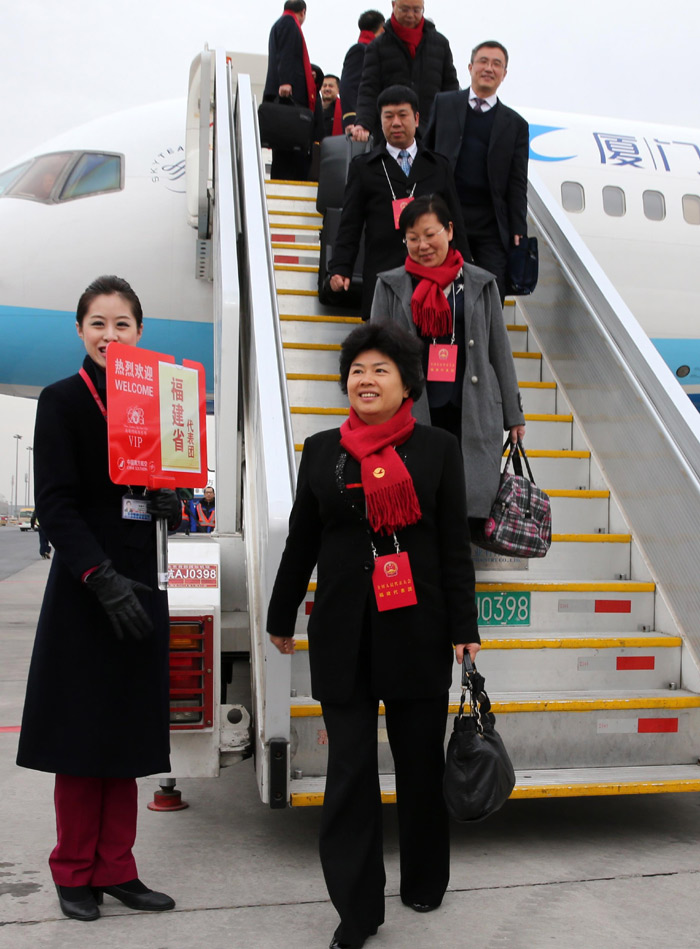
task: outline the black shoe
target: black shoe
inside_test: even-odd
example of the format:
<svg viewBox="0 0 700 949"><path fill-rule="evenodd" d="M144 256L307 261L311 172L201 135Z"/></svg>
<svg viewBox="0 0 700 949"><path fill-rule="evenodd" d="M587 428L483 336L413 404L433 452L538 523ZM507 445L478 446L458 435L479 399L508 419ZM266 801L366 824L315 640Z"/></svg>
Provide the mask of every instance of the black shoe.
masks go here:
<svg viewBox="0 0 700 949"><path fill-rule="evenodd" d="M329 945L329 949L362 949L367 938L377 933L377 928L368 934L368 936L359 940L351 941L347 941L341 936L339 936L339 931L340 927L337 928Z"/></svg>
<svg viewBox="0 0 700 949"><path fill-rule="evenodd" d="M426 913L437 909L440 905L440 903L435 904L423 903L412 901L404 901L404 905L405 905L417 912Z"/></svg>
<svg viewBox="0 0 700 949"><path fill-rule="evenodd" d="M151 890L144 885L140 880L136 879L120 885L93 887L93 892L98 903L102 903L102 894L107 894L117 899L130 908L137 910L157 912L170 910L175 907L175 900L163 893Z"/></svg>
<svg viewBox="0 0 700 949"><path fill-rule="evenodd" d="M69 887L55 885L61 910L66 917L82 921L92 921L100 918L100 912L93 894L89 886Z"/></svg>

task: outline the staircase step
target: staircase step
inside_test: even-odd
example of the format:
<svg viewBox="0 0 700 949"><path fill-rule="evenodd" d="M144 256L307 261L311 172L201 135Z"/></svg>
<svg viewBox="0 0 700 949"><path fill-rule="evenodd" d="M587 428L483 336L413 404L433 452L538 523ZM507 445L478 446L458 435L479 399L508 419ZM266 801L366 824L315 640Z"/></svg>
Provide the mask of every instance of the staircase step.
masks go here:
<svg viewBox="0 0 700 949"><path fill-rule="evenodd" d="M272 179L268 179L265 184L265 188L266 196L275 195L287 195L293 197L298 197L307 196L313 198L314 203L316 199L318 184L314 182L286 180Z"/></svg>
<svg viewBox="0 0 700 949"><path fill-rule="evenodd" d="M510 799L546 798L694 792L700 791L700 768L697 764L637 767L611 767L544 770L516 770L516 784ZM325 777L303 777L290 782L290 805L295 806L319 806L323 804ZM394 774L380 774L381 802L387 804L397 802Z"/></svg>

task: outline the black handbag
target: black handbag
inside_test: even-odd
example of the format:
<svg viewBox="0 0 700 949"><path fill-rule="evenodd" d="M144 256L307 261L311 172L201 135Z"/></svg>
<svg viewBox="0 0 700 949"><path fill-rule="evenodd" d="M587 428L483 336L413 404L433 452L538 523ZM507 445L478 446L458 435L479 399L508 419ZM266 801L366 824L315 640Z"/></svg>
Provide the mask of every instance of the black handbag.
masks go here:
<svg viewBox="0 0 700 949"><path fill-rule="evenodd" d="M481 530L472 532L472 542L480 547L506 556L526 558L536 558L545 556L551 544L552 532L550 497L535 484L527 455L520 439L515 445L508 437L502 450L510 449L501 476L499 490L490 513ZM525 462L529 478L523 476L521 456ZM511 460L513 461L513 475L508 470Z"/></svg>
<svg viewBox="0 0 700 949"><path fill-rule="evenodd" d="M311 144L314 125L314 114L310 108L296 105L291 97L282 99L278 98L274 101L262 102L258 108L258 119L262 146L282 150L300 149L307 152Z"/></svg>
<svg viewBox="0 0 700 949"><path fill-rule="evenodd" d="M534 291L538 280L538 248L537 237L523 237L518 245L510 248L508 254L505 279L507 295L529 295Z"/></svg>
<svg viewBox="0 0 700 949"><path fill-rule="evenodd" d="M455 719L453 732L448 744L443 785L443 792L449 816L460 822L481 821L500 808L510 796L516 781L514 769L502 740L495 728L495 715L490 711L491 703L484 689L485 681L472 664L469 655L465 653L462 669L462 691L459 712ZM470 698L468 714L464 714L465 698L468 690Z"/></svg>

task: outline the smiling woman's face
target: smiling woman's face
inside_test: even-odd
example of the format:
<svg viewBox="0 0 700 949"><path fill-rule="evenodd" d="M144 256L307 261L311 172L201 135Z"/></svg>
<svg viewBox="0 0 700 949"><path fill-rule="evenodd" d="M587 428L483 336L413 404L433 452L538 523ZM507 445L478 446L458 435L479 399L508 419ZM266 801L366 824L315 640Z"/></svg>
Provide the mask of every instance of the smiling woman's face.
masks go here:
<svg viewBox="0 0 700 949"><path fill-rule="evenodd" d="M377 350L368 350L359 354L350 366L347 382L347 390L350 404L362 421L368 424L379 424L388 420L396 413L410 393L404 384L397 364L387 356Z"/></svg>
<svg viewBox="0 0 700 949"><path fill-rule="evenodd" d="M129 303L118 293L100 295L94 298L81 322L76 324L79 337L83 340L87 353L94 362L102 368L106 368L106 351L109 343L115 341L128 345L136 345L142 336L143 326L139 326Z"/></svg>

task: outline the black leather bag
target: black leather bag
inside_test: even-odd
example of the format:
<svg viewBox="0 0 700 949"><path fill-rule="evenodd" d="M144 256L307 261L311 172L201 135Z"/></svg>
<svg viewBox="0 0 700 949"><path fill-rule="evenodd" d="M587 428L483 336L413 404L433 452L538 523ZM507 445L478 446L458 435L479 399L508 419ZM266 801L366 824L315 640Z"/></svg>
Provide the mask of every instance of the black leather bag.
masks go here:
<svg viewBox="0 0 700 949"><path fill-rule="evenodd" d="M513 766L500 736L495 728L495 715L490 711L491 703L484 689L485 681L472 664L469 655L465 654L462 671L462 692L459 710L447 748L443 790L448 812L457 822L470 822L482 820L500 808L510 796L516 781ZM464 713L465 697L468 690L470 696L469 713Z"/></svg>
<svg viewBox="0 0 700 949"><path fill-rule="evenodd" d="M526 237L521 240L519 245L513 247L509 250L506 269L506 290L509 295L530 295L536 287L538 279L538 248L537 237Z"/></svg>
<svg viewBox="0 0 700 949"><path fill-rule="evenodd" d="M311 109L296 104L290 97L261 103L258 108L258 119L262 146L282 150L299 149L306 153L310 147L314 126L314 114Z"/></svg>

